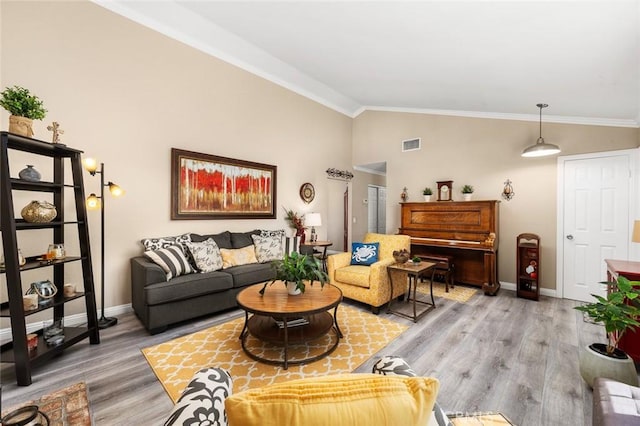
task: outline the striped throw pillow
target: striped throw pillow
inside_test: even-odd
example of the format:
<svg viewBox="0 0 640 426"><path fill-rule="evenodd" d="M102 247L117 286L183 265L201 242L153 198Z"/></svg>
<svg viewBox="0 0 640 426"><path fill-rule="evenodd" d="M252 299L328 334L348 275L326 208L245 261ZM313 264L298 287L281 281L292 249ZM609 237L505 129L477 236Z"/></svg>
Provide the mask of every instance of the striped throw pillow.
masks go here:
<svg viewBox="0 0 640 426"><path fill-rule="evenodd" d="M146 256L152 261L160 266L167 273L167 281L174 277L194 273L193 269L187 260L180 245L173 245L168 247L157 250L149 250L144 252L145 257Z"/></svg>

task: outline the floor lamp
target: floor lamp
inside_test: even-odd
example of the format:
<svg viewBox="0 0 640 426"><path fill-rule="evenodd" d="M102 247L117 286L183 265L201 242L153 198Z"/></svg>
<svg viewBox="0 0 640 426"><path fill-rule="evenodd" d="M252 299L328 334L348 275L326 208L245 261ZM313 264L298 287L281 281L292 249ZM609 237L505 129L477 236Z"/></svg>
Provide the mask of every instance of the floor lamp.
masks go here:
<svg viewBox="0 0 640 426"><path fill-rule="evenodd" d="M91 193L87 199L86 204L88 209L96 209L99 207L101 211L101 317L98 321L98 327L101 329L107 328L117 324L117 318L113 317L109 318L105 316L105 207L104 188L108 187L111 194L116 197L123 195L124 191L117 185L110 181L105 184L104 179L104 163L100 163L99 170L96 160L88 158L83 161L85 169L93 176L100 173L100 196L96 196L96 193Z"/></svg>

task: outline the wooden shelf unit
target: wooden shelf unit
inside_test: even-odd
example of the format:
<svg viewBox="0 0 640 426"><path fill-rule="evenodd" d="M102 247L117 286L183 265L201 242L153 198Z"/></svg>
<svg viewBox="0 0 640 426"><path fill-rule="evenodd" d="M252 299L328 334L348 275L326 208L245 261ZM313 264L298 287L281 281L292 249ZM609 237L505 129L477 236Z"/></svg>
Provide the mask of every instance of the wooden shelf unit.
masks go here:
<svg viewBox="0 0 640 426"><path fill-rule="evenodd" d="M0 346L0 361L15 363L16 380L18 385L27 386L32 383L31 372L33 366L63 352L65 348L88 338L91 344L99 344L99 333L85 200L81 159L81 151L59 144L53 144L1 131L0 136L0 225L6 266L0 270L0 274L5 274L8 301L0 304L0 317L9 317L11 321L12 341ZM77 227L80 252L78 256L68 256L62 259L47 262L35 256L27 257L27 263L21 267L18 262L17 232L22 231L49 229L53 232L51 243L64 243L64 231L67 226ZM65 303L84 297L87 320L86 326L74 327L64 327L64 340L62 344L48 347L42 336L42 329L35 332L38 336L37 350L28 351L26 317L44 311L51 311L53 320L63 319ZM22 191L52 193L58 216L50 223L30 223L15 217L13 191ZM49 268L58 292L52 301L33 310L25 311L23 305L23 296L27 287L22 286L21 272L39 268ZM9 164L9 154L11 150L52 158L53 182L28 182L11 176ZM71 262L81 262L83 282L82 290L71 297L65 297L62 290L65 279L65 265ZM64 221L65 189L73 191L76 221ZM64 184L65 160L69 158L73 184Z"/></svg>
<svg viewBox="0 0 640 426"><path fill-rule="evenodd" d="M539 301L541 265L540 252L540 236L530 233L524 233L517 236L516 248L517 270L516 268L517 278L517 297Z"/></svg>

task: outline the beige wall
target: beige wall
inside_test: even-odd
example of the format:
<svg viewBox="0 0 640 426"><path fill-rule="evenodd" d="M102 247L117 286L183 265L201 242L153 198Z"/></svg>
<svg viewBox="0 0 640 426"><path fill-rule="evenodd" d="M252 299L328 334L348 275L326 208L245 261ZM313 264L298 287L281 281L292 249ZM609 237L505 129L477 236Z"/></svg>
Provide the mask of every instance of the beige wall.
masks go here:
<svg viewBox="0 0 640 426"><path fill-rule="evenodd" d="M502 201L500 205L499 280L515 283L515 241L517 234L531 232L540 235L544 263L540 286L552 289L556 288L556 191L557 157L525 159L520 156L522 150L537 140L539 130L537 122L467 118L418 114L368 111L355 118L353 128L353 164L363 164L387 161L387 233L397 232L400 222L399 196L404 186L408 187L409 201L423 201L422 189L427 186L437 189L436 181L454 180L453 200L461 200L460 187L466 183L475 187L474 199L501 199L501 193L507 178L513 182L515 197L510 201ZM638 147L638 129L544 123L543 134L546 141L560 146L564 155L633 148ZM401 153L401 140L422 137L422 150Z"/></svg>
<svg viewBox="0 0 640 426"><path fill-rule="evenodd" d="M89 2L1 2L1 45L0 86L22 85L43 99L49 112L45 120L35 125L36 138L51 140L45 126L57 120L65 131L62 142L106 163L106 179L115 181L127 191L123 198L107 198L106 307L130 303L129 258L141 252L140 239L144 237L172 235L188 232L214 233L225 230L246 231L257 228L274 229L286 227L282 206L302 212L315 211L330 219L318 229L319 239L342 234L342 205L330 205L329 182L324 171L330 167L350 169L351 119L294 93L123 18ZM170 151L171 147L277 165L277 220L230 220L170 221ZM100 236L99 213L89 213L96 284L100 277L99 250ZM45 251L50 235L35 241L20 241L26 256ZM299 188L305 182L314 183L316 199L308 206L299 198ZM85 174L86 193L99 191L99 179ZM18 157L11 165L15 176L28 160ZM0 128L7 129L8 114L2 109ZM48 163L34 162L47 178Z"/></svg>

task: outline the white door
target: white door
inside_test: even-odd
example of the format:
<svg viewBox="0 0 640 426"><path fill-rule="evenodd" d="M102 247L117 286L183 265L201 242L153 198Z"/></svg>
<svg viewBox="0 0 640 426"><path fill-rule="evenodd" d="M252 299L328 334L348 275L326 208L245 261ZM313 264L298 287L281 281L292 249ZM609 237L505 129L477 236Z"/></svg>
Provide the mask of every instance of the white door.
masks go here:
<svg viewBox="0 0 640 426"><path fill-rule="evenodd" d="M629 154L594 154L592 158L583 158L587 156L568 157L560 162L562 181L560 189L563 193L560 198L564 200L561 211L563 228L559 229L558 244L558 252L562 251L562 275L563 297L581 301L593 301L592 293L604 296L605 288L598 283L606 280L606 266L603 259L628 259L630 211L629 192L631 181L631 159Z"/></svg>

